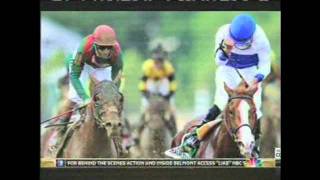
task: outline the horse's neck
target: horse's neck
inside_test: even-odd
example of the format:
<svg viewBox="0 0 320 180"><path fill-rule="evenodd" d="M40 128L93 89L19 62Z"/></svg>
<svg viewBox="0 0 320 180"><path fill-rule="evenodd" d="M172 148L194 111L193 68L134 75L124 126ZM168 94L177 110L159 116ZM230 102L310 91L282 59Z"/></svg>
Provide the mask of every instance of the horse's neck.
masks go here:
<svg viewBox="0 0 320 180"><path fill-rule="evenodd" d="M216 138L213 138L212 140L212 144L215 150L214 157L227 157L227 156L235 154L237 150L236 148L237 148L230 135L224 122L222 122L217 130L216 134Z"/></svg>

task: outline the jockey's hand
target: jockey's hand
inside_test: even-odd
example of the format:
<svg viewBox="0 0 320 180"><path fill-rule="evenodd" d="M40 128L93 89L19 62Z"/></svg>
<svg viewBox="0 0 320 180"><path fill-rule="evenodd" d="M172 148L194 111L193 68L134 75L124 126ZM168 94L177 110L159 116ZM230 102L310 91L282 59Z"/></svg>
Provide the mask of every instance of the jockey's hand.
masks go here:
<svg viewBox="0 0 320 180"><path fill-rule="evenodd" d="M264 75L262 74L257 74L255 77L255 81L259 82L258 83L262 81L263 81L264 77Z"/></svg>
<svg viewBox="0 0 320 180"><path fill-rule="evenodd" d="M221 50L219 51L218 52L218 57L220 61L225 61L229 59L231 52L234 46L234 42L232 40L228 39L223 39L221 43L219 49Z"/></svg>
<svg viewBox="0 0 320 180"><path fill-rule="evenodd" d="M223 43L223 49L224 51L228 56L229 57L234 46L234 41L230 39L225 39Z"/></svg>

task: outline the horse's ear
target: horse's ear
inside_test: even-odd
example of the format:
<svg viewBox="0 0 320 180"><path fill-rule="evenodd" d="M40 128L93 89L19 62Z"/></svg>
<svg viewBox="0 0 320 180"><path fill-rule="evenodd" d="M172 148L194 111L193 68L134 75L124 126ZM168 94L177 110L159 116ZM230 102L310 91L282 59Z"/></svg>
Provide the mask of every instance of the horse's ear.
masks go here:
<svg viewBox="0 0 320 180"><path fill-rule="evenodd" d="M233 94L233 90L227 86L227 85L224 81L224 88L228 95L231 96Z"/></svg>
<svg viewBox="0 0 320 180"><path fill-rule="evenodd" d="M249 87L248 83L244 80L242 80L239 85L239 87L243 87L248 88Z"/></svg>
<svg viewBox="0 0 320 180"><path fill-rule="evenodd" d="M248 95L253 96L256 92L258 89L258 83L254 83L253 85L249 87L247 93Z"/></svg>

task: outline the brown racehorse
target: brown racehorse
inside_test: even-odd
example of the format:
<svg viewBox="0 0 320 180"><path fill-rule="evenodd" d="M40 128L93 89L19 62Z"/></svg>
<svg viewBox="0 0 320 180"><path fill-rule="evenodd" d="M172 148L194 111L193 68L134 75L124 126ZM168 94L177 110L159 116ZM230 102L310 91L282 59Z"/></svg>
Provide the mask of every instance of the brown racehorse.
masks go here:
<svg viewBox="0 0 320 180"><path fill-rule="evenodd" d="M230 158L251 157L252 151L255 144L253 132L256 128L256 124L257 120L256 115L256 108L253 100L253 96L258 89L258 85L252 85L250 88L247 83L241 82L237 88L233 90L231 89L224 83L224 87L229 96L229 100L224 110L216 120L208 123L211 128L205 138L201 141L200 146L195 158L202 158L206 159L217 158ZM202 122L200 119L195 119L186 124L183 130L177 134L172 143L172 147L175 147L181 144L181 140L186 133L191 131Z"/></svg>
<svg viewBox="0 0 320 180"><path fill-rule="evenodd" d="M165 157L163 152L170 147L170 144L172 140L172 135L169 129L169 121L172 120L172 115L170 109L170 105L169 101L162 99L164 98L156 95L149 98L149 105L144 114L143 122L145 122L144 127L141 133L140 138L140 142L141 156L144 158L160 158Z"/></svg>
<svg viewBox="0 0 320 180"><path fill-rule="evenodd" d="M116 87L114 82L108 81L101 81L95 85L93 92L93 100L85 109L80 121L77 122L76 125L71 125L73 129L73 133L63 144L53 158L59 157L72 158L113 158L121 156L122 150L120 140L121 142L120 134L122 126L121 115L123 103L123 97ZM57 128L51 128L42 136L42 157L53 157L48 150L48 141L50 136L55 132Z"/></svg>

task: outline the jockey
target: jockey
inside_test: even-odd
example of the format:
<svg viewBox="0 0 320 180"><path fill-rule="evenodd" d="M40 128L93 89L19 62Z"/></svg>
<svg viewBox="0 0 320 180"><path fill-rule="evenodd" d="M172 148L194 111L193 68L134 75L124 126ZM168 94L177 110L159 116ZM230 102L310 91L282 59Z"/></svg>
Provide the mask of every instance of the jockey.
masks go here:
<svg viewBox="0 0 320 180"><path fill-rule="evenodd" d="M156 94L161 96L170 102L170 109L174 115L174 99L173 97L177 89L177 84L175 80L175 70L173 66L168 59L168 54L163 48L160 44L152 51L152 57L144 62L142 66L143 75L139 84L139 89L142 94L142 112L144 112L146 108L149 104L148 99L152 94ZM175 134L175 122L169 122L171 127L169 127L173 134ZM141 120L138 130L139 135L143 127L143 123ZM137 140L137 137L134 139Z"/></svg>
<svg viewBox="0 0 320 180"><path fill-rule="evenodd" d="M175 94L177 88L177 84L175 80L175 69L167 58L168 55L161 45L158 45L158 47L152 51L152 59L148 59L144 62L142 67L143 75L139 84L139 89L143 95L142 103L144 108L148 106L148 100L147 102L148 97L152 94L158 94L162 96L166 99L173 103L173 101L170 101L172 96Z"/></svg>
<svg viewBox="0 0 320 180"><path fill-rule="evenodd" d="M107 80L112 81L117 77L118 73L122 71L123 64L121 54L121 48L119 43L117 39L115 31L109 26L105 25L100 25L95 28L94 33L87 36L82 40L80 45L76 51L72 55L67 57L68 72L70 77L69 82L69 91L67 97L66 103L60 108L59 113L63 113L69 111L73 109L77 106L79 107L83 106L87 104L91 101L88 90L88 77L98 81ZM70 113L63 116L59 119L61 123L65 123L69 122L71 117L72 113ZM62 133L67 129L65 128L59 132L61 132L56 144L60 143ZM119 89L121 83L120 81L116 84Z"/></svg>
<svg viewBox="0 0 320 180"><path fill-rule="evenodd" d="M209 129L205 128L201 128L205 124L215 119L219 115L226 105L228 101L228 95L224 89L224 81L230 88L236 88L241 81L240 75L250 84L248 85L258 84L258 89L254 96L254 100L257 110L257 117L258 121L257 129L255 134L256 146L253 151L253 156L258 157L260 153L259 149L260 129L260 120L262 116L261 107L261 82L267 77L270 72L271 66L271 62L270 57L271 53L271 49L269 41L265 33L261 27L255 23L255 20L250 15L242 14L235 17L230 24L222 25L216 34L215 41L215 51L216 49L215 61L217 65L216 77L215 81L216 85L215 100L214 104L207 115L202 121L201 125L192 132L186 135L182 142L181 146L170 149L166 152L167 155L174 158L191 158L195 156L200 145L201 137L198 135L207 133L203 132ZM237 69L240 74L237 73L236 69Z"/></svg>

